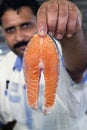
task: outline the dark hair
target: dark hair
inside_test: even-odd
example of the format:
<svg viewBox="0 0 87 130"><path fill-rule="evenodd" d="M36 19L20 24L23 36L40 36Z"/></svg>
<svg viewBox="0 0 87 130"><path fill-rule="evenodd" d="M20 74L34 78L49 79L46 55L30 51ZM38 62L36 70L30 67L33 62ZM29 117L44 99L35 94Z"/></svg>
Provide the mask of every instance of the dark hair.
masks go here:
<svg viewBox="0 0 87 130"><path fill-rule="evenodd" d="M36 0L1 0L0 5L0 26L1 24L1 19L5 11L9 10L7 9L11 9L15 10L19 9L23 6L27 6L27 7L31 8L32 12L36 15L40 5L39 4Z"/></svg>

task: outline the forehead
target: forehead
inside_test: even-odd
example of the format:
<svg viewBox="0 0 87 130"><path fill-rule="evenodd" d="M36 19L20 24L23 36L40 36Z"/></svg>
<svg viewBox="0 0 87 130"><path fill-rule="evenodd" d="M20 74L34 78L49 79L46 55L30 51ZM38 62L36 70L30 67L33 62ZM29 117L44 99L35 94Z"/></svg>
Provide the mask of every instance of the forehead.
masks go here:
<svg viewBox="0 0 87 130"><path fill-rule="evenodd" d="M2 17L1 21L2 19L2 26L5 27L9 25L14 26L12 25L17 24L21 22L25 22L31 20L31 23L33 19L34 21L36 17L33 13L32 10L28 7L22 7L18 10L15 10L11 9L7 10Z"/></svg>

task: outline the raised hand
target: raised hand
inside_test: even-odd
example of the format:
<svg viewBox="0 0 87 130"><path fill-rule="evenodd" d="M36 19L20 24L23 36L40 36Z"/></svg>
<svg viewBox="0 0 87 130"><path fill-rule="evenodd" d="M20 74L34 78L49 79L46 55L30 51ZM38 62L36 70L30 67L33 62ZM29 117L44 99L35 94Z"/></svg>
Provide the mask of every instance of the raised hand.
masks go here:
<svg viewBox="0 0 87 130"><path fill-rule="evenodd" d="M73 3L69 1L65 0L50 0L42 4L40 8L39 9L37 16L37 23L38 31L39 35L43 36L47 34L48 33L52 35L53 36L58 39L62 39L64 37L62 36L70 37L77 31L81 28L81 22L82 22L81 18L81 14L77 6Z"/></svg>

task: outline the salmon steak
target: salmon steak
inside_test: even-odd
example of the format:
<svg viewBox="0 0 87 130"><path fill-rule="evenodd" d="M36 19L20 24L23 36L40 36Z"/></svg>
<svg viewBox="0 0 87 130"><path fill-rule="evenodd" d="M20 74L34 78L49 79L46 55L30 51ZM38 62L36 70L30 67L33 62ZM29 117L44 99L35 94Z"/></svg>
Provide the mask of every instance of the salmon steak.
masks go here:
<svg viewBox="0 0 87 130"><path fill-rule="evenodd" d="M53 39L47 34L46 36L42 37L41 38L38 34L34 34L30 41L29 42L26 48L23 59L23 69L25 81L28 104L30 107L36 110L38 110L38 101L40 89L40 84L41 72L43 72L45 85L43 86L44 88L43 100L42 111L45 114L50 113L54 105L56 96L56 92L58 84L59 72L59 59L58 50L56 45Z"/></svg>

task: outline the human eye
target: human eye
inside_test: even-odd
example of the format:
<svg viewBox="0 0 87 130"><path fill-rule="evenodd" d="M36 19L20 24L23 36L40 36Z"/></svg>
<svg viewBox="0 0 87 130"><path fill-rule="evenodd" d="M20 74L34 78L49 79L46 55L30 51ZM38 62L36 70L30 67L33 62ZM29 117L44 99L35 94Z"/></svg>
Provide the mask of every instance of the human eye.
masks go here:
<svg viewBox="0 0 87 130"><path fill-rule="evenodd" d="M10 28L6 28L5 31L5 32L9 34L14 32L15 30L15 28L13 27L8 27Z"/></svg>
<svg viewBox="0 0 87 130"><path fill-rule="evenodd" d="M25 29L27 29L32 28L33 24L29 22L30 23L26 23L22 24L22 28Z"/></svg>

